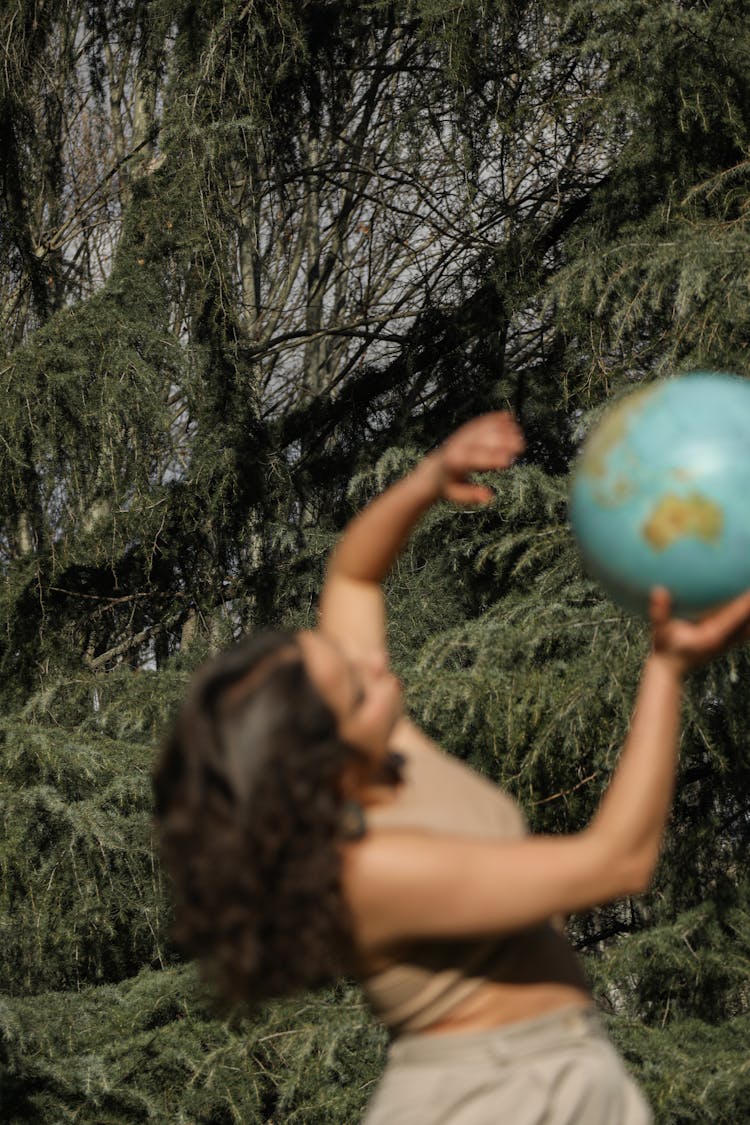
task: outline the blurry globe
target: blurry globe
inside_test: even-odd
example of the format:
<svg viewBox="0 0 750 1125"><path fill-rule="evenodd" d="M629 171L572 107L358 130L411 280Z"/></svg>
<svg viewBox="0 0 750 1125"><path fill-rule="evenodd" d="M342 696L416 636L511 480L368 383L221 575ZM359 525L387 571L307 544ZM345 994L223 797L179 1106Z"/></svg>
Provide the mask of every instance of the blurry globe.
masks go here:
<svg viewBox="0 0 750 1125"><path fill-rule="evenodd" d="M622 607L645 615L649 590L655 585L665 585L672 594L675 613L691 617L750 588L750 381L722 373L697 372L645 386L615 404L589 434L576 464L571 485L570 518L588 571Z"/></svg>

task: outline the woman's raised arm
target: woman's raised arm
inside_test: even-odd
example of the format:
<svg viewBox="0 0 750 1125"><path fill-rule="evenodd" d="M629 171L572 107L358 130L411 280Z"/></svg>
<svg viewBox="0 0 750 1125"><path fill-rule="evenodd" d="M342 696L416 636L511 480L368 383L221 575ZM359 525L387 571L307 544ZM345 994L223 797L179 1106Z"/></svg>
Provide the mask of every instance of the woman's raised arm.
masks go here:
<svg viewBox="0 0 750 1125"><path fill-rule="evenodd" d="M348 526L330 559L320 601L319 628L351 652L385 647L385 617L381 584L419 519L432 504L441 499L467 504L481 504L493 498L490 490L467 479L472 472L508 468L524 448L523 435L510 414L498 412L484 415L462 426L410 473L370 503Z"/></svg>

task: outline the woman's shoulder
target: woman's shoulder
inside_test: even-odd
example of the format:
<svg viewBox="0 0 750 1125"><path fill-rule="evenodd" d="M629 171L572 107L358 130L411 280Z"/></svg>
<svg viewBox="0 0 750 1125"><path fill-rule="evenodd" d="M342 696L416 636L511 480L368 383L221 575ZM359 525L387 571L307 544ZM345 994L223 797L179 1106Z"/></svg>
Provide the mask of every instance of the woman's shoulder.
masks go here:
<svg viewBox="0 0 750 1125"><path fill-rule="evenodd" d="M510 838L524 835L526 831L525 821L517 804L494 783L440 748L431 738L409 719L401 719L394 730L390 746L403 760L401 779L390 799L366 810L367 823L373 828L402 828L489 838Z"/></svg>

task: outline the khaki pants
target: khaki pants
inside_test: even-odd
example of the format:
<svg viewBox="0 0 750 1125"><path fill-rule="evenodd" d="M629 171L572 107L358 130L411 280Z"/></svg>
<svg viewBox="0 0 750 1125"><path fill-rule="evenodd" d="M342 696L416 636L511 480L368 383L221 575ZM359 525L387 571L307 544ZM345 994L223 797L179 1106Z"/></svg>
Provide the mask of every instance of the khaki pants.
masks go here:
<svg viewBox="0 0 750 1125"><path fill-rule="evenodd" d="M436 1035L406 1035L393 1041L386 1070L362 1125L651 1125L653 1119L648 1106L592 1009L566 1008L534 1019L483 1032Z"/></svg>

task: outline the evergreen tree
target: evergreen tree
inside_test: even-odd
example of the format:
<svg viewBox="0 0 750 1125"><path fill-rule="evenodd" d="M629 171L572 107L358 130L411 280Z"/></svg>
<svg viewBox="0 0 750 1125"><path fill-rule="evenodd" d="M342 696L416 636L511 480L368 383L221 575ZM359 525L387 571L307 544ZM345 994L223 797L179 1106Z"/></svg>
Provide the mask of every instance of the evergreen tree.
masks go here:
<svg viewBox="0 0 750 1125"><path fill-rule="evenodd" d="M536 830L575 831L592 813L626 731L646 630L613 608L582 572L566 521L567 472L578 442L604 404L633 385L674 369L703 366L745 371L750 309L742 267L747 233L750 33L742 4L558 0L355 4L349 0L106 3L13 1L0 16L6 63L0 75L0 338L5 406L0 423L0 541L2 644L0 899L0 1073L7 1121L355 1121L380 1069L384 1042L351 986L269 1007L250 1022L220 1023L168 944L166 903L149 833L149 772L155 746L194 665L247 628L311 623L325 556L350 514L468 415L508 404L519 414L530 441L526 463L496 483L498 503L483 512L431 511L388 581L393 650L415 713L451 751L514 793ZM692 678L687 702L682 769L669 841L653 893L569 920L617 1037L665 1123L744 1121L750 1100L746 1064L750 887L743 868L748 842L747 658L740 654Z"/></svg>

